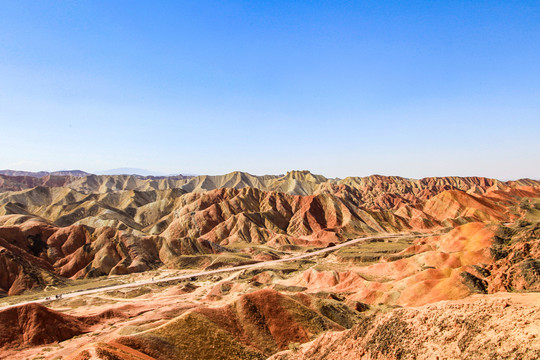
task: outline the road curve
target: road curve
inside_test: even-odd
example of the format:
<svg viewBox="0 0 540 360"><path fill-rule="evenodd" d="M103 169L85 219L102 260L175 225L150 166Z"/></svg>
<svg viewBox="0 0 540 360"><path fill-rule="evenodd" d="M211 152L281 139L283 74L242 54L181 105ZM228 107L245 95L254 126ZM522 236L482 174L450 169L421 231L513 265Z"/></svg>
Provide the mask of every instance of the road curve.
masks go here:
<svg viewBox="0 0 540 360"><path fill-rule="evenodd" d="M387 238L412 237L410 234L395 234L391 235L382 235L372 236L354 239L334 246L311 252L286 258L256 263L200 272L152 280L138 281L126 284L116 285L62 294L62 299L70 298L107 291L133 287L170 281L187 279L214 274L263 267L270 267L275 264L284 262L288 262L311 257L324 253L329 252L361 242L374 239ZM0 311L15 307L32 303L43 303L49 301L45 298L41 299L18 303L2 307L0 307ZM432 233L427 235L413 235L417 237L432 236Z"/></svg>

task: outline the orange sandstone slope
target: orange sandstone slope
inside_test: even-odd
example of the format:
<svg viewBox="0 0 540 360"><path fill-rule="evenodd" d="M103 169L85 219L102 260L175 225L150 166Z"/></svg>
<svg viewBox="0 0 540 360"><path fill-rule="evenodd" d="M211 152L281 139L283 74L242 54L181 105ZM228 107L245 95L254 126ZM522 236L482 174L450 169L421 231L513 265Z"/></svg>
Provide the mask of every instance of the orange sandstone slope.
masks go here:
<svg viewBox="0 0 540 360"><path fill-rule="evenodd" d="M233 301L219 307L202 306L186 311L186 299L182 298L176 303L169 303L167 311L180 316L157 322L135 317L130 322L135 328L126 329L132 335L100 338L98 342L89 344L72 355L71 359L89 359L94 356L122 359L261 359L288 348L292 348L320 336L315 342L301 346L300 350L277 354L275 359L310 359L339 357L344 359L369 358L431 358L438 355L444 358L513 358L517 354L526 360L538 357L538 294L492 294L467 296L476 293L489 293L501 290L539 290L540 279L536 264L540 249L538 239L540 228L538 223L521 222L511 227L476 222L463 225L444 235L417 239L411 246L392 258L370 266L358 267L351 265L350 270L341 272L324 272L311 269L289 282L276 281L278 285L297 285L295 289L288 287L289 295L266 289L242 295L237 292L249 291L245 283L234 284L234 279L227 279L209 291L199 292L197 297L206 293L206 298L219 298L227 292ZM272 285L272 276L268 271L254 275L251 286ZM142 307L154 308L156 299L147 298L134 300ZM376 305L382 303L390 306L374 307L363 315L352 309L366 310L366 306L354 300ZM388 313L372 313L377 309L397 308L391 305L403 305ZM532 344L527 347L516 348L521 343ZM231 291L222 291L228 282ZM176 311L174 307L183 307L183 311ZM159 310L154 310L160 320ZM507 296L501 303L500 296Z"/></svg>
<svg viewBox="0 0 540 360"><path fill-rule="evenodd" d="M350 301L357 301L373 305L381 304L407 306L416 306L443 300L454 300L463 298L475 293L489 293L497 291L522 290L540 291L540 264L537 260L540 256L540 242L538 238L540 231L537 224L530 225L523 236L526 240L504 245L504 241L497 235L502 227L475 222L459 226L445 235L416 239L413 245L394 256L397 260L384 260L369 266L360 267L352 265L349 271L319 271L310 269L291 279L277 282L283 285L304 287L307 292L315 293L323 291L341 294Z"/></svg>
<svg viewBox="0 0 540 360"><path fill-rule="evenodd" d="M446 222L450 225L455 223L475 221L508 221L513 218L504 207L496 203L488 198L469 194L459 190L447 190L427 200L423 206L422 210L426 214L441 222Z"/></svg>

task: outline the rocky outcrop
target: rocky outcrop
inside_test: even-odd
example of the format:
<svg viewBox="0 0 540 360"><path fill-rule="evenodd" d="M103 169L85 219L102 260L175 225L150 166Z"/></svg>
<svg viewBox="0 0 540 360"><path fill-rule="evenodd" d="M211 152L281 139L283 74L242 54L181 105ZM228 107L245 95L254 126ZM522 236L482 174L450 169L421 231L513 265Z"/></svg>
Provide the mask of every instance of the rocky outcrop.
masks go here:
<svg viewBox="0 0 540 360"><path fill-rule="evenodd" d="M310 343L304 345L293 351L287 351L271 356L271 360L324 360L411 359L536 359L540 357L540 296L536 294L499 294L487 296L474 297L459 301L443 302L416 308L396 309L386 314L366 316L358 325L347 331L326 333Z"/></svg>
<svg viewBox="0 0 540 360"><path fill-rule="evenodd" d="M520 226L508 227L501 225L499 228L495 237L495 241L491 249L492 255L494 259L492 263L482 266L477 266L471 269L471 273L474 274L477 283L480 282L483 286L485 293L494 293L504 291L540 291L540 223L525 223Z"/></svg>

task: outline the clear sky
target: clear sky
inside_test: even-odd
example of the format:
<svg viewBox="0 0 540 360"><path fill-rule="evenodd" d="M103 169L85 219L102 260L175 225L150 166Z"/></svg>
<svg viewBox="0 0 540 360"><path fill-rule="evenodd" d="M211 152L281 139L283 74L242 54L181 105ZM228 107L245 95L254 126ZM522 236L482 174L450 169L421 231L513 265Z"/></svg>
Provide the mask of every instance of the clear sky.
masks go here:
<svg viewBox="0 0 540 360"><path fill-rule="evenodd" d="M540 178L540 2L536 1L206 1L0 1L0 168L27 170L81 169L92 172L119 167L138 167L166 173L222 174L239 169L256 175L282 173L292 169L307 169L330 177L361 176L378 174L414 177L453 175L476 175L508 179L524 177Z"/></svg>

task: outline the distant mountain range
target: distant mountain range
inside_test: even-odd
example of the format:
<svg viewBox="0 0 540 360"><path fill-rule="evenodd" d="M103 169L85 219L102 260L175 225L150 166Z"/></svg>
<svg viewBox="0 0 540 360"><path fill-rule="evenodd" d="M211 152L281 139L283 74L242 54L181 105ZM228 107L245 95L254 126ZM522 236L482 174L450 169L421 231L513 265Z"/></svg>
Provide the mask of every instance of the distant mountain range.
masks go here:
<svg viewBox="0 0 540 360"><path fill-rule="evenodd" d="M168 174L137 168L115 168L94 173L90 173L80 170L65 170L49 172L50 171L42 171L36 172L12 170L8 169L4 170L0 170L0 175L15 176L27 176L39 178L47 176L61 176L84 177L90 175L131 175L159 177L175 176L179 174ZM183 174L188 176L193 174Z"/></svg>
<svg viewBox="0 0 540 360"><path fill-rule="evenodd" d="M0 175L15 176L28 176L32 177L41 178L47 176L63 176L84 177L93 174L80 170L64 170L51 172L45 171L34 172L26 171L22 171L6 169L7 170L0 170Z"/></svg>

